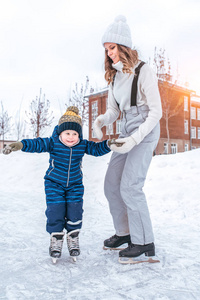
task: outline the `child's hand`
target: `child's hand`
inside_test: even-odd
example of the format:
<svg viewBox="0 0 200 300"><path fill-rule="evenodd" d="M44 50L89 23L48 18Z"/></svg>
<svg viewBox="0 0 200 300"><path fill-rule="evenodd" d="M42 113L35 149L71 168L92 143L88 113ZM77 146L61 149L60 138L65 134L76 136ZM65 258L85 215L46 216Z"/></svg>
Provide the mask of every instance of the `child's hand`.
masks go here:
<svg viewBox="0 0 200 300"><path fill-rule="evenodd" d="M130 136L128 137L116 139L116 143L116 144L112 144L111 143L110 149L115 152L117 152L123 154L129 152L136 144L135 140L131 137L133 136ZM116 145L117 143L118 145L120 142L121 146L120 147Z"/></svg>
<svg viewBox="0 0 200 300"><path fill-rule="evenodd" d="M13 143L7 146L3 149L3 154L5 154L5 155L9 154L13 151L17 151L22 149L23 148L23 144L20 142L17 142Z"/></svg>
<svg viewBox="0 0 200 300"><path fill-rule="evenodd" d="M119 143L115 141L117 140L114 138L113 139L109 139L108 142L108 146L111 148L112 145L114 145L118 147L120 147L124 144L123 143Z"/></svg>

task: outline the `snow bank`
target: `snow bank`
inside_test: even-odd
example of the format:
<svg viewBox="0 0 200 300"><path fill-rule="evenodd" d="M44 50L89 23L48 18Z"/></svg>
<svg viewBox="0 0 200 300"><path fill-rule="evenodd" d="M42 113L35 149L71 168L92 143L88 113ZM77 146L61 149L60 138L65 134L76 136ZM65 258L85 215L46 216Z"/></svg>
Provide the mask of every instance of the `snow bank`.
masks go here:
<svg viewBox="0 0 200 300"><path fill-rule="evenodd" d="M145 189L154 228L157 255L161 262L158 264L122 265L118 263L118 251L106 251L102 249L103 240L114 233L112 222L107 202L103 192L103 182L110 154L100 158L85 156L83 166L85 190L84 203L84 220L80 238L81 254L76 263L71 263L65 242L62 258L53 266L48 255L49 237L45 230L45 196L43 186L43 177L48 165L48 154L13 153L7 156L0 154L0 180L1 184L0 195L0 200L1 249L0 299L19 300L23 299L52 300L56 299L79 300L104 300L108 299L159 300L182 300L199 299L200 291L200 263L199 254L200 232L200 148L189 152L172 155L154 157L148 173Z"/></svg>

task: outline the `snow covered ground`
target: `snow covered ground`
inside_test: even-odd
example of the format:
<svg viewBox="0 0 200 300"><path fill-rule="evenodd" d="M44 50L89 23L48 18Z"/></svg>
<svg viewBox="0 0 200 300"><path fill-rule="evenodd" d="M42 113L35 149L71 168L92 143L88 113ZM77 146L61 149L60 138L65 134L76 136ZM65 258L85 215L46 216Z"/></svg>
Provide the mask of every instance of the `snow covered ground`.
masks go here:
<svg viewBox="0 0 200 300"><path fill-rule="evenodd" d="M200 299L200 149L188 152L165 156L154 156L149 170L145 188L154 229L157 253L160 263L154 264L124 265L118 264L118 251L106 251L102 249L103 240L114 234L111 217L109 213L108 205L103 193L103 182L110 154L100 158L85 156L83 164L85 189L84 204L84 221L80 237L81 253L76 263L73 263L69 257L65 240L62 258L54 266L48 256L49 236L45 230L45 196L43 188L43 176L48 165L48 154L13 153L7 156L0 154L0 226L1 230L0 255L0 299L19 300L52 300L56 299L79 300L118 300L123 299L144 300L187 300Z"/></svg>

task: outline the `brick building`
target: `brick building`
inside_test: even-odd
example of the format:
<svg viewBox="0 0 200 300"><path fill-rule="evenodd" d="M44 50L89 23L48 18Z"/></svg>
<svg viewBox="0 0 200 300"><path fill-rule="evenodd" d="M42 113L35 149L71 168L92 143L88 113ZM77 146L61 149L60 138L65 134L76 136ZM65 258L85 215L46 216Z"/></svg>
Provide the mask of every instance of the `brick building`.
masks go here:
<svg viewBox="0 0 200 300"><path fill-rule="evenodd" d="M160 121L161 128L161 132L159 141L156 149L155 154L167 154L179 152L183 152L189 150L200 147L200 97L195 94L194 91L178 86L173 86L173 97L172 106L177 104L179 101L179 108L175 116L174 116L168 120L169 137L169 141L167 137L166 121L163 117ZM92 125L97 116L105 113L107 105L108 91L108 87L98 92L92 93L86 97L90 98L89 99L89 139L94 141L98 141L95 137L92 129ZM120 115L118 119L111 125L102 128L103 134L103 139L118 137L120 133ZM162 81L159 79L159 88L162 84Z"/></svg>

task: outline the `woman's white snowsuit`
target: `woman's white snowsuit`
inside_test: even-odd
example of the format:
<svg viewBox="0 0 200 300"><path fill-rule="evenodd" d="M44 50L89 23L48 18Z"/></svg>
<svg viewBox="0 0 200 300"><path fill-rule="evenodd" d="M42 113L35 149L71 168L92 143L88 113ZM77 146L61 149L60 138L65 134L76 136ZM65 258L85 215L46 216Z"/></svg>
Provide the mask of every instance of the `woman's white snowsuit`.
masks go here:
<svg viewBox="0 0 200 300"><path fill-rule="evenodd" d="M108 111L103 115L104 119L104 125L112 123L117 118L120 109L122 113L121 131L120 138L131 136L135 139L137 145L132 148L132 150L124 154L113 152L105 178L105 194L109 202L110 211L112 216L116 234L120 236L126 235L130 233L132 243L141 245L150 243L154 241L152 226L145 195L143 191L144 184L149 166L160 135L160 129L159 120L162 114L161 103L156 76L151 68L146 64L141 68L138 82L137 105L130 107L130 92L131 86L127 89L123 91L126 96L122 100L122 92L124 80L132 82L134 74L130 76L120 71L121 61L116 66L117 71L115 79L114 88L110 87L108 102ZM119 104L119 109L116 103L116 100ZM116 92L120 88L120 93ZM119 99L116 95L120 95Z"/></svg>

